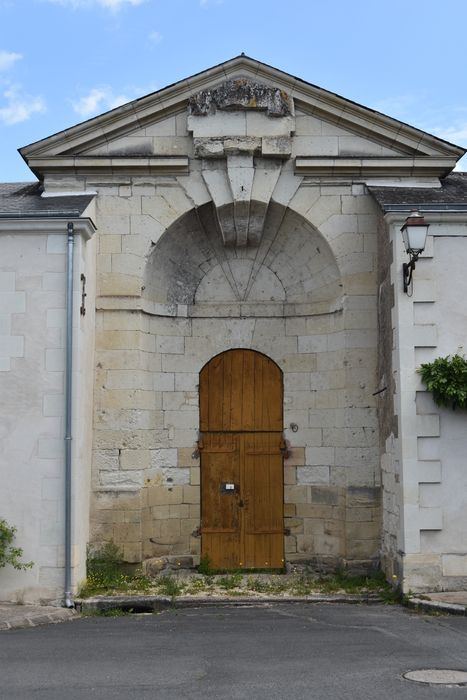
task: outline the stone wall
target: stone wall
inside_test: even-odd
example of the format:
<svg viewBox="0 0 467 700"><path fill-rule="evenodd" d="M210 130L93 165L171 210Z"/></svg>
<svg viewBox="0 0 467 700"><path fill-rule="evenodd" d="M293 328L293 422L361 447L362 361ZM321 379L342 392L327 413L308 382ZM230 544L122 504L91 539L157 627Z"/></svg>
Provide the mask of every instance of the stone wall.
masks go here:
<svg viewBox="0 0 467 700"><path fill-rule="evenodd" d="M256 349L274 359L284 372L284 426L291 453L284 466L287 560L374 561L379 551L379 511L378 428L375 402L377 353L376 282L376 211L363 186L289 186L289 207L271 201L259 247L226 248L216 227L210 199L194 171L199 207L187 209L194 185L191 178L141 183L98 188L100 293L97 318L95 410L93 471L94 497L92 536L96 543L114 539L122 548L128 562L163 554L199 554L200 476L196 445L199 424L198 375L204 364L216 354L235 347Z"/></svg>
<svg viewBox="0 0 467 700"><path fill-rule="evenodd" d="M397 337L394 314L394 286L397 281L391 278L391 274L393 255L392 242L382 214L381 214L378 227L378 275L379 287L378 310L378 333L379 337L378 352L378 391L377 395L381 462L382 496L381 565L389 581L401 581L402 575L400 530L401 506L401 487L399 464L395 455L394 446L398 436L398 424L394 400L395 388L395 373L393 367L393 359L395 336Z"/></svg>

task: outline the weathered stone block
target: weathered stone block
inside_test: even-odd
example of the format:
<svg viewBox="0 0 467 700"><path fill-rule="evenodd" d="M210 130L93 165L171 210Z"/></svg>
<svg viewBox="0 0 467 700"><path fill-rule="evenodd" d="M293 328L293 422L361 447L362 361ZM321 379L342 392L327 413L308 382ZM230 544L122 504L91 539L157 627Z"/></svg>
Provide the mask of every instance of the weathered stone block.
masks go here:
<svg viewBox="0 0 467 700"><path fill-rule="evenodd" d="M150 463L150 450L122 450L120 454L120 465L122 469L146 469Z"/></svg>
<svg viewBox="0 0 467 700"><path fill-rule="evenodd" d="M333 447L306 447L305 454L306 464L310 466L316 465L320 465L327 466L335 464L335 451Z"/></svg>
<svg viewBox="0 0 467 700"><path fill-rule="evenodd" d="M123 543L123 551L124 561L131 563L137 563L141 562L142 558L142 544L135 542L133 543Z"/></svg>
<svg viewBox="0 0 467 700"><path fill-rule="evenodd" d="M376 540L380 533L380 524L377 520L372 522L347 522L346 529L346 533L348 540L364 540L368 539L372 540Z"/></svg>
<svg viewBox="0 0 467 700"><path fill-rule="evenodd" d="M159 505L150 508L151 515L152 520L167 520L170 516L170 507L167 505Z"/></svg>
<svg viewBox="0 0 467 700"><path fill-rule="evenodd" d="M329 466L301 466L297 468L297 480L298 484L305 484L309 485L316 484L328 484L330 479L330 470Z"/></svg>
<svg viewBox="0 0 467 700"><path fill-rule="evenodd" d="M113 525L113 537L114 541L128 543L137 542L141 542L141 526L136 523L117 523Z"/></svg>
<svg viewBox="0 0 467 700"><path fill-rule="evenodd" d="M98 292L100 295L121 296L134 296L139 297L141 294L142 279L138 276L132 276L120 273L106 273L99 276L99 285Z"/></svg>
<svg viewBox="0 0 467 700"><path fill-rule="evenodd" d="M183 495L183 488L187 488L180 486L174 486L170 489L162 486L149 486L147 489L147 502L149 506L154 506L174 504L178 504L182 503Z"/></svg>
<svg viewBox="0 0 467 700"><path fill-rule="evenodd" d="M171 518L186 519L190 517L190 506L187 504L178 504L174 505L169 505L169 513L168 517Z"/></svg>
<svg viewBox="0 0 467 700"><path fill-rule="evenodd" d="M284 485L284 499L285 503L290 503L297 504L306 503L308 500L308 486L296 486Z"/></svg>
<svg viewBox="0 0 467 700"><path fill-rule="evenodd" d="M171 544L178 540L180 536L181 532L181 521L177 519L173 519L169 520L161 521L161 533L160 537L163 544Z"/></svg>
<svg viewBox="0 0 467 700"><path fill-rule="evenodd" d="M317 530L318 528L322 533L325 519L332 519L333 515L333 511L332 507L327 505L306 503L307 504L297 504L296 515L305 518L305 533Z"/></svg>
<svg viewBox="0 0 467 700"><path fill-rule="evenodd" d="M162 571L167 567L167 557L156 557L154 558L146 559L143 563L143 571L144 575L151 577L155 577Z"/></svg>
<svg viewBox="0 0 467 700"><path fill-rule="evenodd" d="M142 485L143 475L142 471L138 470L127 470L121 471L101 471L99 474L99 480L100 486L105 487L103 488L115 487L134 489L139 487Z"/></svg>
<svg viewBox="0 0 467 700"><path fill-rule="evenodd" d="M327 505L337 505L339 502L339 493L337 487L329 486L330 487L322 486L311 486L311 497L312 503Z"/></svg>
<svg viewBox="0 0 467 700"><path fill-rule="evenodd" d="M198 504L200 501L200 490L199 486L183 486L183 503L192 504Z"/></svg>

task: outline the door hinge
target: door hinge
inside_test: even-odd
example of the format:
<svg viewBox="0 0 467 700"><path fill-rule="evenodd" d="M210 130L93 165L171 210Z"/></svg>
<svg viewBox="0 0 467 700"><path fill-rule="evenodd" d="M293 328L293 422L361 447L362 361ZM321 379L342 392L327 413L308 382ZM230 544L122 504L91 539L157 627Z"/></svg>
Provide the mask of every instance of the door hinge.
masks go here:
<svg viewBox="0 0 467 700"><path fill-rule="evenodd" d="M285 460L289 458L291 454L289 442L283 438L281 441L280 446L280 451Z"/></svg>

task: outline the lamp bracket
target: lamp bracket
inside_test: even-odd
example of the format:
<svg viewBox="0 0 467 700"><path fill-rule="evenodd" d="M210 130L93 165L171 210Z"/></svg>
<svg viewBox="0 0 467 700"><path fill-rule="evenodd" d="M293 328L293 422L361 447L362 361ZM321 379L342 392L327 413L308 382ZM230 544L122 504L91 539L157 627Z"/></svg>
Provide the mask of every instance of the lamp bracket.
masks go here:
<svg viewBox="0 0 467 700"><path fill-rule="evenodd" d="M403 282L404 288L403 286L404 293L408 293L408 290L412 282L413 272L415 269L416 265L419 255L417 254L412 254L408 263L403 263Z"/></svg>

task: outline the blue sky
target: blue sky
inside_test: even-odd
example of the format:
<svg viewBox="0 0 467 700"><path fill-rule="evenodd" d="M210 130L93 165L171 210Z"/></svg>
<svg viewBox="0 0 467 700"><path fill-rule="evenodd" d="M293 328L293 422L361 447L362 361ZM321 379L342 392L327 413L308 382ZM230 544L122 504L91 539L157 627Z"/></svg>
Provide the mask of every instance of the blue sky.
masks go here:
<svg viewBox="0 0 467 700"><path fill-rule="evenodd" d="M248 55L350 99L383 112L467 148L467 52L465 48L466 0L332 0L95 0L0 0L0 182L34 180L16 149L135 98L158 89L244 52ZM463 158L462 169L467 170L467 159Z"/></svg>

